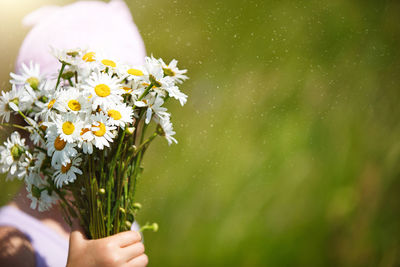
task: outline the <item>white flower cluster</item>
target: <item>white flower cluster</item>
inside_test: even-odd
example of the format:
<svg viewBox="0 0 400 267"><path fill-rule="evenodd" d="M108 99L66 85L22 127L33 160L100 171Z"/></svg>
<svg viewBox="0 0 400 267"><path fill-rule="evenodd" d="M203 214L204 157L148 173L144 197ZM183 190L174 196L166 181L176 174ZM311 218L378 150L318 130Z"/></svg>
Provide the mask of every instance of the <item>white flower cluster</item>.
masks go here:
<svg viewBox="0 0 400 267"><path fill-rule="evenodd" d="M29 148L25 143L25 139L22 138L18 132L13 132L10 137L4 144L4 146L0 146L0 173L7 173L7 179L12 179L16 178L21 179L25 179L28 196L32 201L31 206L32 210L38 208L39 211L47 210L58 200L58 196L50 189L49 189L42 173L41 173L43 162L46 157L44 153L38 150L34 150L33 154L29 152Z"/></svg>
<svg viewBox="0 0 400 267"><path fill-rule="evenodd" d="M62 64L59 71L49 77L44 77L40 72L39 65L32 63L28 66L22 65L21 74L11 73L12 90L0 94L0 122L9 122L11 114L21 114L28 124L31 142L35 147L30 151L18 133L14 132L0 149L0 171L8 174L8 178L24 178L34 206L39 205L39 209L47 209L56 199L54 192L46 188L44 177L50 175L57 188L75 181L77 175L82 174L80 167L82 160L82 154L92 154L95 149L102 150L113 142L119 129L132 128L139 116L144 116L146 125L154 121L169 144L176 142L169 112L163 105L170 98L177 99L182 106L187 102L187 96L179 90L178 85L187 79L186 70L178 70L176 59L167 64L161 59L156 59L152 56L145 59L145 64L140 66L130 66L113 60L93 51L84 49L62 50L52 49L52 52ZM50 163L48 169L44 169L41 165L47 159Z"/></svg>

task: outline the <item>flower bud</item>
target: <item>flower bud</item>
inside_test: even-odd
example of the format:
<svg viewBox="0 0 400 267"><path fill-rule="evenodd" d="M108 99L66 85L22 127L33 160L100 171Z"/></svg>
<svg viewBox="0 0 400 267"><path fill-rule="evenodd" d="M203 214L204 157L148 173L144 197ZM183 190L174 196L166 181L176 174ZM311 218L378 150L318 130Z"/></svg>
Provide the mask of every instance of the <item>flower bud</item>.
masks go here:
<svg viewBox="0 0 400 267"><path fill-rule="evenodd" d="M43 96L39 98L39 102L40 101L43 103L47 103L49 101L48 97L44 96Z"/></svg>
<svg viewBox="0 0 400 267"><path fill-rule="evenodd" d="M142 208L142 205L139 203L134 203L132 207L134 208L132 209L139 210Z"/></svg>
<svg viewBox="0 0 400 267"><path fill-rule="evenodd" d="M103 195L107 192L105 190L104 188L100 188L99 191L100 194Z"/></svg>
<svg viewBox="0 0 400 267"><path fill-rule="evenodd" d="M132 146L128 148L128 152L131 153L135 153L137 149L138 148L134 145L132 145Z"/></svg>
<svg viewBox="0 0 400 267"><path fill-rule="evenodd" d="M151 224L147 223L143 226L141 227L140 231L143 232L145 230L153 230L153 232L157 232L159 229L159 228L158 224L154 222L154 223Z"/></svg>
<svg viewBox="0 0 400 267"><path fill-rule="evenodd" d="M71 71L66 71L68 72L64 72L61 77L66 80L71 79L73 76L74 78L75 73Z"/></svg>
<svg viewBox="0 0 400 267"><path fill-rule="evenodd" d="M159 226L155 221L151 226L154 232L157 232L159 228Z"/></svg>
<svg viewBox="0 0 400 267"><path fill-rule="evenodd" d="M130 221L125 221L125 225L129 228L131 228L132 224Z"/></svg>
<svg viewBox="0 0 400 267"><path fill-rule="evenodd" d="M126 133L130 135L132 135L134 133L135 129L135 127L126 127Z"/></svg>

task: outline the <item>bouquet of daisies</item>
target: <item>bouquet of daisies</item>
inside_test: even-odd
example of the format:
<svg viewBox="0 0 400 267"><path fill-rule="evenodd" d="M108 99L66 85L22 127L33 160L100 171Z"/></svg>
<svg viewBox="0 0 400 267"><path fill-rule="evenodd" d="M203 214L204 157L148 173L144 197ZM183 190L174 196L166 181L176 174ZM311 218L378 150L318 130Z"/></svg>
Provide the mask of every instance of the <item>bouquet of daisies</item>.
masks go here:
<svg viewBox="0 0 400 267"><path fill-rule="evenodd" d="M164 105L171 98L178 100L182 106L187 102L187 96L179 90L178 85L187 79L186 70L178 70L176 59L167 64L161 59L146 56L144 65L132 66L121 64L94 51L83 49L64 50L52 49L52 52L60 62L60 70L55 70L54 75L42 76L38 64L22 65L21 74L11 74L12 89L0 95L0 117L2 126L16 129L0 148L0 172L7 173L7 179L24 179L28 195L32 202L31 207L40 211L47 210L59 202L66 220L70 223L72 218L78 218L87 234L90 238L100 238L130 229L140 205L134 201L137 180L143 171L141 164L144 155L150 143L158 136L165 138L168 144L176 143L171 117ZM20 123L10 121L11 113L16 118L23 118ZM146 224L143 228L157 228L157 224ZM27 141L19 134L26 132Z"/></svg>

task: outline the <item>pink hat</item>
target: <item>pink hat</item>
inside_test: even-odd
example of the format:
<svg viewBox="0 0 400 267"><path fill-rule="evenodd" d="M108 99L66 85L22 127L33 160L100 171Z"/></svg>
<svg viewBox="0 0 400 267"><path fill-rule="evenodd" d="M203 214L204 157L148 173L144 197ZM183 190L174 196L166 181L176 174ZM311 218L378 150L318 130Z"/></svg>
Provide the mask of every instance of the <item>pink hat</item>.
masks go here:
<svg viewBox="0 0 400 267"><path fill-rule="evenodd" d="M80 1L63 7L55 6L46 6L38 9L25 17L23 21L24 25L33 27L26 37L21 46L17 60L16 69L20 70L22 62L26 64L32 61L40 64L41 73L53 73L60 68L60 64L50 52L50 47L61 49L88 48L102 52L109 57L122 63L133 64L142 64L146 54L144 44L136 25L134 23L129 9L122 0L113 0L109 3L94 1Z"/></svg>

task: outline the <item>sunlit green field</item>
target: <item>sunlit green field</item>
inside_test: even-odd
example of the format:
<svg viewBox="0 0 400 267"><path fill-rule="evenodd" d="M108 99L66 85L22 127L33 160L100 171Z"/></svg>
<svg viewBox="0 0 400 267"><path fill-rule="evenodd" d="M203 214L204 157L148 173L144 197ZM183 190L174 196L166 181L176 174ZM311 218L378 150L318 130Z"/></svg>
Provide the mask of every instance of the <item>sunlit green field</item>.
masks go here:
<svg viewBox="0 0 400 267"><path fill-rule="evenodd" d="M179 144L170 146L163 140L156 140L149 150L144 163L145 169L136 198L144 207L137 219L140 223L157 221L160 226L159 233L145 233L146 249L150 259L150 266L395 266L400 265L400 61L400 4L395 1L328 1L221 1L213 0L191 1L133 0L128 2L135 20L142 34L149 54L169 60L176 58L182 68L188 68L190 80L181 87L190 96L187 105L182 108L176 102L169 105ZM6 183L1 179L0 204L6 203L18 187L18 183ZM2 88L7 88L8 73L14 66L5 64L1 67ZM12 40L15 44L8 56L15 57L25 29Z"/></svg>

